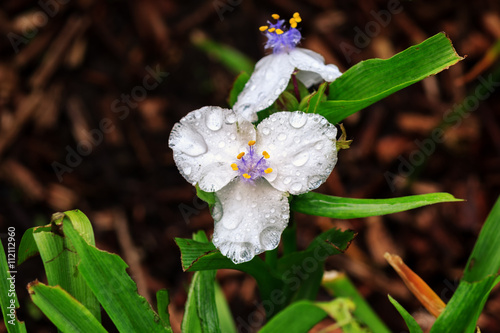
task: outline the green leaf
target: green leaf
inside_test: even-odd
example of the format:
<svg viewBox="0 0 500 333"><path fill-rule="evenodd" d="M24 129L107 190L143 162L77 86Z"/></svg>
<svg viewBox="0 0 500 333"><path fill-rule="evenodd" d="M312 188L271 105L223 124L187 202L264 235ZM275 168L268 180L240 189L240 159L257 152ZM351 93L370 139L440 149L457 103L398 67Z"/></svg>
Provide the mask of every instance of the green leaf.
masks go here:
<svg viewBox="0 0 500 333"><path fill-rule="evenodd" d="M482 228L472 252L468 260L464 273L463 280L469 282L479 281L491 275L497 274L500 269L500 197L499 197L486 220Z"/></svg>
<svg viewBox="0 0 500 333"><path fill-rule="evenodd" d="M294 111L299 110L299 103L296 98L293 94L287 91L284 91L278 98L276 102L276 104L279 110L290 111Z"/></svg>
<svg viewBox="0 0 500 333"><path fill-rule="evenodd" d="M32 300L57 328L63 332L107 332L101 324L87 308L75 299L67 292L59 286L53 287L46 286L42 283L36 281L28 284L28 290Z"/></svg>
<svg viewBox="0 0 500 333"><path fill-rule="evenodd" d="M170 321L170 316L168 310L168 306L170 302L168 290L164 289L161 289L156 293L157 303L158 314L163 322L165 323L168 330L171 330Z"/></svg>
<svg viewBox="0 0 500 333"><path fill-rule="evenodd" d="M7 232L7 252L9 255L9 263L8 261L2 244L0 244L0 304L6 329L10 333L26 333L25 323L17 319L16 313L16 309L19 308L19 304L15 288L16 275L17 271L15 271L15 239L11 242L9 241L9 237L16 237L8 234ZM9 247L10 243L14 246ZM8 232L16 232L8 230Z"/></svg>
<svg viewBox="0 0 500 333"><path fill-rule="evenodd" d="M197 309L197 295L196 297L197 280L200 278L199 275L200 272L196 272L193 276L187 297L184 314L181 325L181 331L183 332L202 333L201 325L201 321L198 314Z"/></svg>
<svg viewBox="0 0 500 333"><path fill-rule="evenodd" d="M200 34L192 38L193 44L200 49L205 52L211 57L218 61L228 69L232 71L233 73L238 74L243 71L249 73L253 73L254 62L247 57L247 56L233 48L216 42Z"/></svg>
<svg viewBox="0 0 500 333"><path fill-rule="evenodd" d="M29 258L39 254L38 248L35 240L33 236L34 228L29 228L23 235L21 241L19 245L18 256L18 265L20 265Z"/></svg>
<svg viewBox="0 0 500 333"><path fill-rule="evenodd" d="M347 249L350 243L355 236L354 232L349 230L343 231L333 228L317 236L305 251L293 252L284 256L278 260L278 270L285 284L285 289L284 293L285 299L294 301L304 299L314 300L317 296L323 274L324 261L330 256L341 253ZM287 305L287 301L282 305Z"/></svg>
<svg viewBox="0 0 500 333"><path fill-rule="evenodd" d="M318 307L311 301L300 301L292 304L272 318L258 333L273 333L277 332L298 333L306 333L315 325L327 316L327 313L322 309Z"/></svg>
<svg viewBox="0 0 500 333"><path fill-rule="evenodd" d="M352 67L340 77L330 84L329 101L323 103L318 106L317 113L323 115L332 123L337 123L352 114L370 105L395 92L421 80L429 76L434 75L463 59L456 53L451 42L444 33L440 33L419 44L411 47L386 60L372 59L361 62Z"/></svg>
<svg viewBox="0 0 500 333"><path fill-rule="evenodd" d="M171 332L168 326L159 317L143 297L137 294L137 286L126 272L127 265L119 256L102 251L87 243L68 220L64 218L63 225L63 230L64 234L71 242L74 247L73 252L77 252L80 257L80 262L78 266L78 270L82 275L92 291L95 295L117 328L121 332Z"/></svg>
<svg viewBox="0 0 500 333"><path fill-rule="evenodd" d="M234 321L228 304L224 294L217 282L215 282L215 298L221 331L225 333L237 333L236 325Z"/></svg>
<svg viewBox="0 0 500 333"><path fill-rule="evenodd" d="M77 267L80 261L79 255L72 250L73 248L69 241L63 234L61 229L63 220L74 222L75 227L84 235L88 241L94 242L94 238L92 228L90 222L82 212L78 211L70 211L63 213L57 213L52 216L53 221L51 225L34 228L32 235L35 241L43 263L49 285L54 286L59 285L87 308L94 316L100 322L100 308L99 303L84 279Z"/></svg>
<svg viewBox="0 0 500 333"><path fill-rule="evenodd" d="M500 250L498 246L500 239L500 198L498 198L487 219L483 226L475 246L470 256L462 279L458 287L453 296L433 326L431 332L451 332L459 330L466 332L474 332L477 321L491 290L500 280L498 276L498 272L500 268Z"/></svg>
<svg viewBox="0 0 500 333"><path fill-rule="evenodd" d="M332 329L333 326L342 328L342 332L347 333L366 333L370 332L366 329L361 327L360 325L352 315L352 313L355 309L355 305L353 301L347 298L340 297L328 302L316 302L315 305L321 308L331 317L336 321L336 324L331 326Z"/></svg>
<svg viewBox="0 0 500 333"><path fill-rule="evenodd" d="M215 192L206 192L200 189L198 185L195 186L196 190L196 194L199 198L207 203L208 203L209 207L212 207L215 203Z"/></svg>
<svg viewBox="0 0 500 333"><path fill-rule="evenodd" d="M319 87L318 91L311 95L308 99L307 107L305 110L306 113L317 113L319 105L326 99L324 95L326 88L329 85L326 82L322 84Z"/></svg>
<svg viewBox="0 0 500 333"><path fill-rule="evenodd" d="M228 103L231 108L233 107L236 102L239 95L243 90L246 84L250 78L250 75L246 72L241 72L234 81L233 86L230 92L229 97Z"/></svg>
<svg viewBox="0 0 500 333"><path fill-rule="evenodd" d="M389 295L388 296L388 297L390 301L395 307L403 318L407 326L410 331L410 333L423 333L422 329L421 328L413 317L394 299Z"/></svg>
<svg viewBox="0 0 500 333"><path fill-rule="evenodd" d="M196 307L197 313L201 326L201 331L205 333L220 332L217 309L215 301L215 280L216 270L209 270L207 271L196 272L192 284L192 288L194 288L194 293L196 301ZM193 235L193 239L197 241L208 243L208 239L204 231L200 230L198 233ZM187 332L190 330L183 330Z"/></svg>
<svg viewBox="0 0 500 333"><path fill-rule="evenodd" d="M221 254L212 243L199 242L191 239L174 238L181 252L181 262L184 271L198 271L220 269L233 269L242 271L249 274L255 278L259 287L262 300L270 299L272 291L281 289L283 285L283 281L278 277L276 272L259 257L254 257L251 261L240 264L235 264L229 259Z"/></svg>
<svg viewBox="0 0 500 333"><path fill-rule="evenodd" d="M436 320L431 330L431 333L462 332L475 332L476 323L483 308L487 298L495 281L496 276L491 276L483 280L472 283L462 280L459 285L453 296L448 303L443 311Z"/></svg>
<svg viewBox="0 0 500 333"><path fill-rule="evenodd" d="M353 313L355 317L368 326L373 332L382 333L390 333L390 331L370 306L345 274L333 271L329 272L325 272L322 282L322 286L333 296L351 299L355 304L355 308Z"/></svg>
<svg viewBox="0 0 500 333"><path fill-rule="evenodd" d="M454 202L463 200L454 198L451 194L445 193L435 193L409 196L397 198L385 199L362 199L335 197L317 193L311 192L295 196L291 203L291 209L297 212L319 216L342 219L348 219L389 214L408 210L432 204L444 202Z"/></svg>

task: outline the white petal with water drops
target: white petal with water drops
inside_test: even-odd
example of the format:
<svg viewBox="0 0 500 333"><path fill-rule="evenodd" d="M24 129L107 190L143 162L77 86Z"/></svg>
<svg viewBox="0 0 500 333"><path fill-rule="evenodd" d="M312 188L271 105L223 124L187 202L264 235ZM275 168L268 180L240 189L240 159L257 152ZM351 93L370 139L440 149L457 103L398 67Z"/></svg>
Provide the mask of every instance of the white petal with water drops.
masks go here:
<svg viewBox="0 0 500 333"><path fill-rule="evenodd" d="M338 67L332 64L325 65L324 58L319 54L311 50L300 48L296 48L289 52L290 61L292 65L298 69L297 77L307 88L324 80L328 82L332 82L342 74L339 70Z"/></svg>
<svg viewBox="0 0 500 333"><path fill-rule="evenodd" d="M260 149L267 151L271 157L267 160L273 169L272 173L264 176L272 186L279 190L295 194L300 194L313 190L322 184L330 174L337 161L336 138L337 129L319 114L307 114L300 111L293 112L278 112L263 120L257 127L257 141ZM269 128L274 135L264 135L260 132L262 128Z"/></svg>
<svg viewBox="0 0 500 333"><path fill-rule="evenodd" d="M247 184L236 179L216 193L217 201L212 214L216 213L220 218L215 221L213 244L226 256L236 263L242 263L250 260L256 255L268 250L272 250L278 246L281 234L287 225L289 217L289 206L286 194L274 188L264 179L256 180L255 185ZM239 196L241 200L235 200Z"/></svg>
<svg viewBox="0 0 500 333"><path fill-rule="evenodd" d="M287 52L279 54L272 54L262 58L256 65L255 69L245 87L238 97L237 101L233 107L236 112L248 120L253 122L257 120L257 112L267 108L272 104L285 89L295 68L289 61Z"/></svg>
<svg viewBox="0 0 500 333"><path fill-rule="evenodd" d="M175 162L184 178L193 185L198 183L202 190L211 192L219 190L237 176L237 172L231 169L231 165L240 151L249 141L255 139L255 129L250 122L243 120L237 121L237 115L231 110L213 106L209 106L191 112L174 125L169 140L169 147L173 150Z"/></svg>

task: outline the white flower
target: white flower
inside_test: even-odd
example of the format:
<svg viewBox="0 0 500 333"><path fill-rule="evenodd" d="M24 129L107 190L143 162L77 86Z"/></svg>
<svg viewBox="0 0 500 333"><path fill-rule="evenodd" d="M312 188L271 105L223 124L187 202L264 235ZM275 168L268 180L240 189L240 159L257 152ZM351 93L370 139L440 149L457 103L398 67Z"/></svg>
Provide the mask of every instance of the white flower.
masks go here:
<svg viewBox="0 0 500 333"><path fill-rule="evenodd" d="M309 87L322 81L332 82L342 74L336 66L331 64L325 65L324 59L321 55L310 50L296 47L302 38L300 32L296 29L297 23L301 21L299 13L295 13L290 20L290 27L287 31L284 27L284 20L278 20L276 24L261 27L260 31L265 31L268 38L266 48L273 49L273 53L263 58L256 64L255 69L244 89L240 94L233 108L238 113L245 118L253 122L257 120L257 112L269 107L287 87L290 78L296 69L298 69L296 76L305 86ZM279 19L278 14L273 14L273 18Z"/></svg>
<svg viewBox="0 0 500 333"><path fill-rule="evenodd" d="M168 143L174 154L174 159L181 173L187 181L207 192L215 192L216 200L212 213L215 222L213 242L222 253L236 263L246 262L262 252L276 248L279 243L280 236L289 221L289 210L288 195L305 193L320 186L330 174L337 161L336 136L336 128L320 115L300 112L278 112L265 119L255 128L253 124L246 120L238 117L234 111L213 106L209 106L191 112L173 127Z"/></svg>

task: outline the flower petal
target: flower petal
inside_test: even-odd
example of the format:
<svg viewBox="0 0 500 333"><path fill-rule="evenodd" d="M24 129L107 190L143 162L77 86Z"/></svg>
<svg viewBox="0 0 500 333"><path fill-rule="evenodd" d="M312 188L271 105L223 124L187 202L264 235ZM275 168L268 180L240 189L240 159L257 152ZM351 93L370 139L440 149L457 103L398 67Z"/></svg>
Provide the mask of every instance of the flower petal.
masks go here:
<svg viewBox="0 0 500 333"><path fill-rule="evenodd" d="M320 115L304 113L300 111L293 112L277 112L262 121L257 128L257 135L258 149L268 151L269 157L268 162L273 171L264 176L275 189L293 194L299 194L307 192L320 186L330 174L337 161L336 137L337 129Z"/></svg>
<svg viewBox="0 0 500 333"><path fill-rule="evenodd" d="M238 97L238 99L233 108L236 112L245 118L253 122L257 120L256 112L263 110L270 106L286 88L295 67L290 63L287 52L278 54L272 54L264 57L256 64L255 69L245 87Z"/></svg>
<svg viewBox="0 0 500 333"><path fill-rule="evenodd" d="M281 234L287 225L289 217L289 206L286 194L273 188L266 180L261 178L256 181L254 185L248 184L236 179L216 193L218 200L213 208L212 215L215 221L213 240L214 245L220 249L221 253L237 264L251 260L254 256L277 247L279 243Z"/></svg>
<svg viewBox="0 0 500 333"><path fill-rule="evenodd" d="M194 185L198 183L202 190L210 192L217 191L229 183L238 173L231 168L239 152L244 151L248 141L255 139L255 129L251 123L243 119L237 120L237 115L231 110L213 106L208 106L191 112L174 125L169 140L169 147L174 151L174 159L180 172L187 181Z"/></svg>
<svg viewBox="0 0 500 333"><path fill-rule="evenodd" d="M342 74L336 66L332 64L324 65L324 58L319 54L310 50L301 48L296 48L289 52L290 61L292 65L299 69L296 77L307 87L309 87L320 82L322 79L328 82L332 82Z"/></svg>

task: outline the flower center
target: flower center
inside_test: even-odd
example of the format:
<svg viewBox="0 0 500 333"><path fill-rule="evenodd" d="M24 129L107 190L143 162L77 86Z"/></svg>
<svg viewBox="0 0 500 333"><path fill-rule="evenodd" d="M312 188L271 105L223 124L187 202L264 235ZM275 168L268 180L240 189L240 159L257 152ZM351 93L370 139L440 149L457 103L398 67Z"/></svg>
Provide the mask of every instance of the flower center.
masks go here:
<svg viewBox="0 0 500 333"><path fill-rule="evenodd" d="M284 27L285 20L279 20L280 16L277 14L272 15L273 19L278 20L274 25L268 21L269 25L260 27L259 30L266 33L268 40L265 46L266 49L272 49L274 53L278 53L287 52L293 50L300 41L302 37L300 32L297 28L297 24L302 21L302 20L298 12L293 14L293 17L289 20L290 26L289 30Z"/></svg>
<svg viewBox="0 0 500 333"><path fill-rule="evenodd" d="M254 146L256 142L253 140L248 142L248 148L247 153L242 152L237 155L237 162L231 164L231 168L235 171L238 171L240 177L242 181L253 184L255 180L259 179L265 174L271 173L274 169L270 168L267 160L270 156L268 152L264 151L260 154L257 153Z"/></svg>

